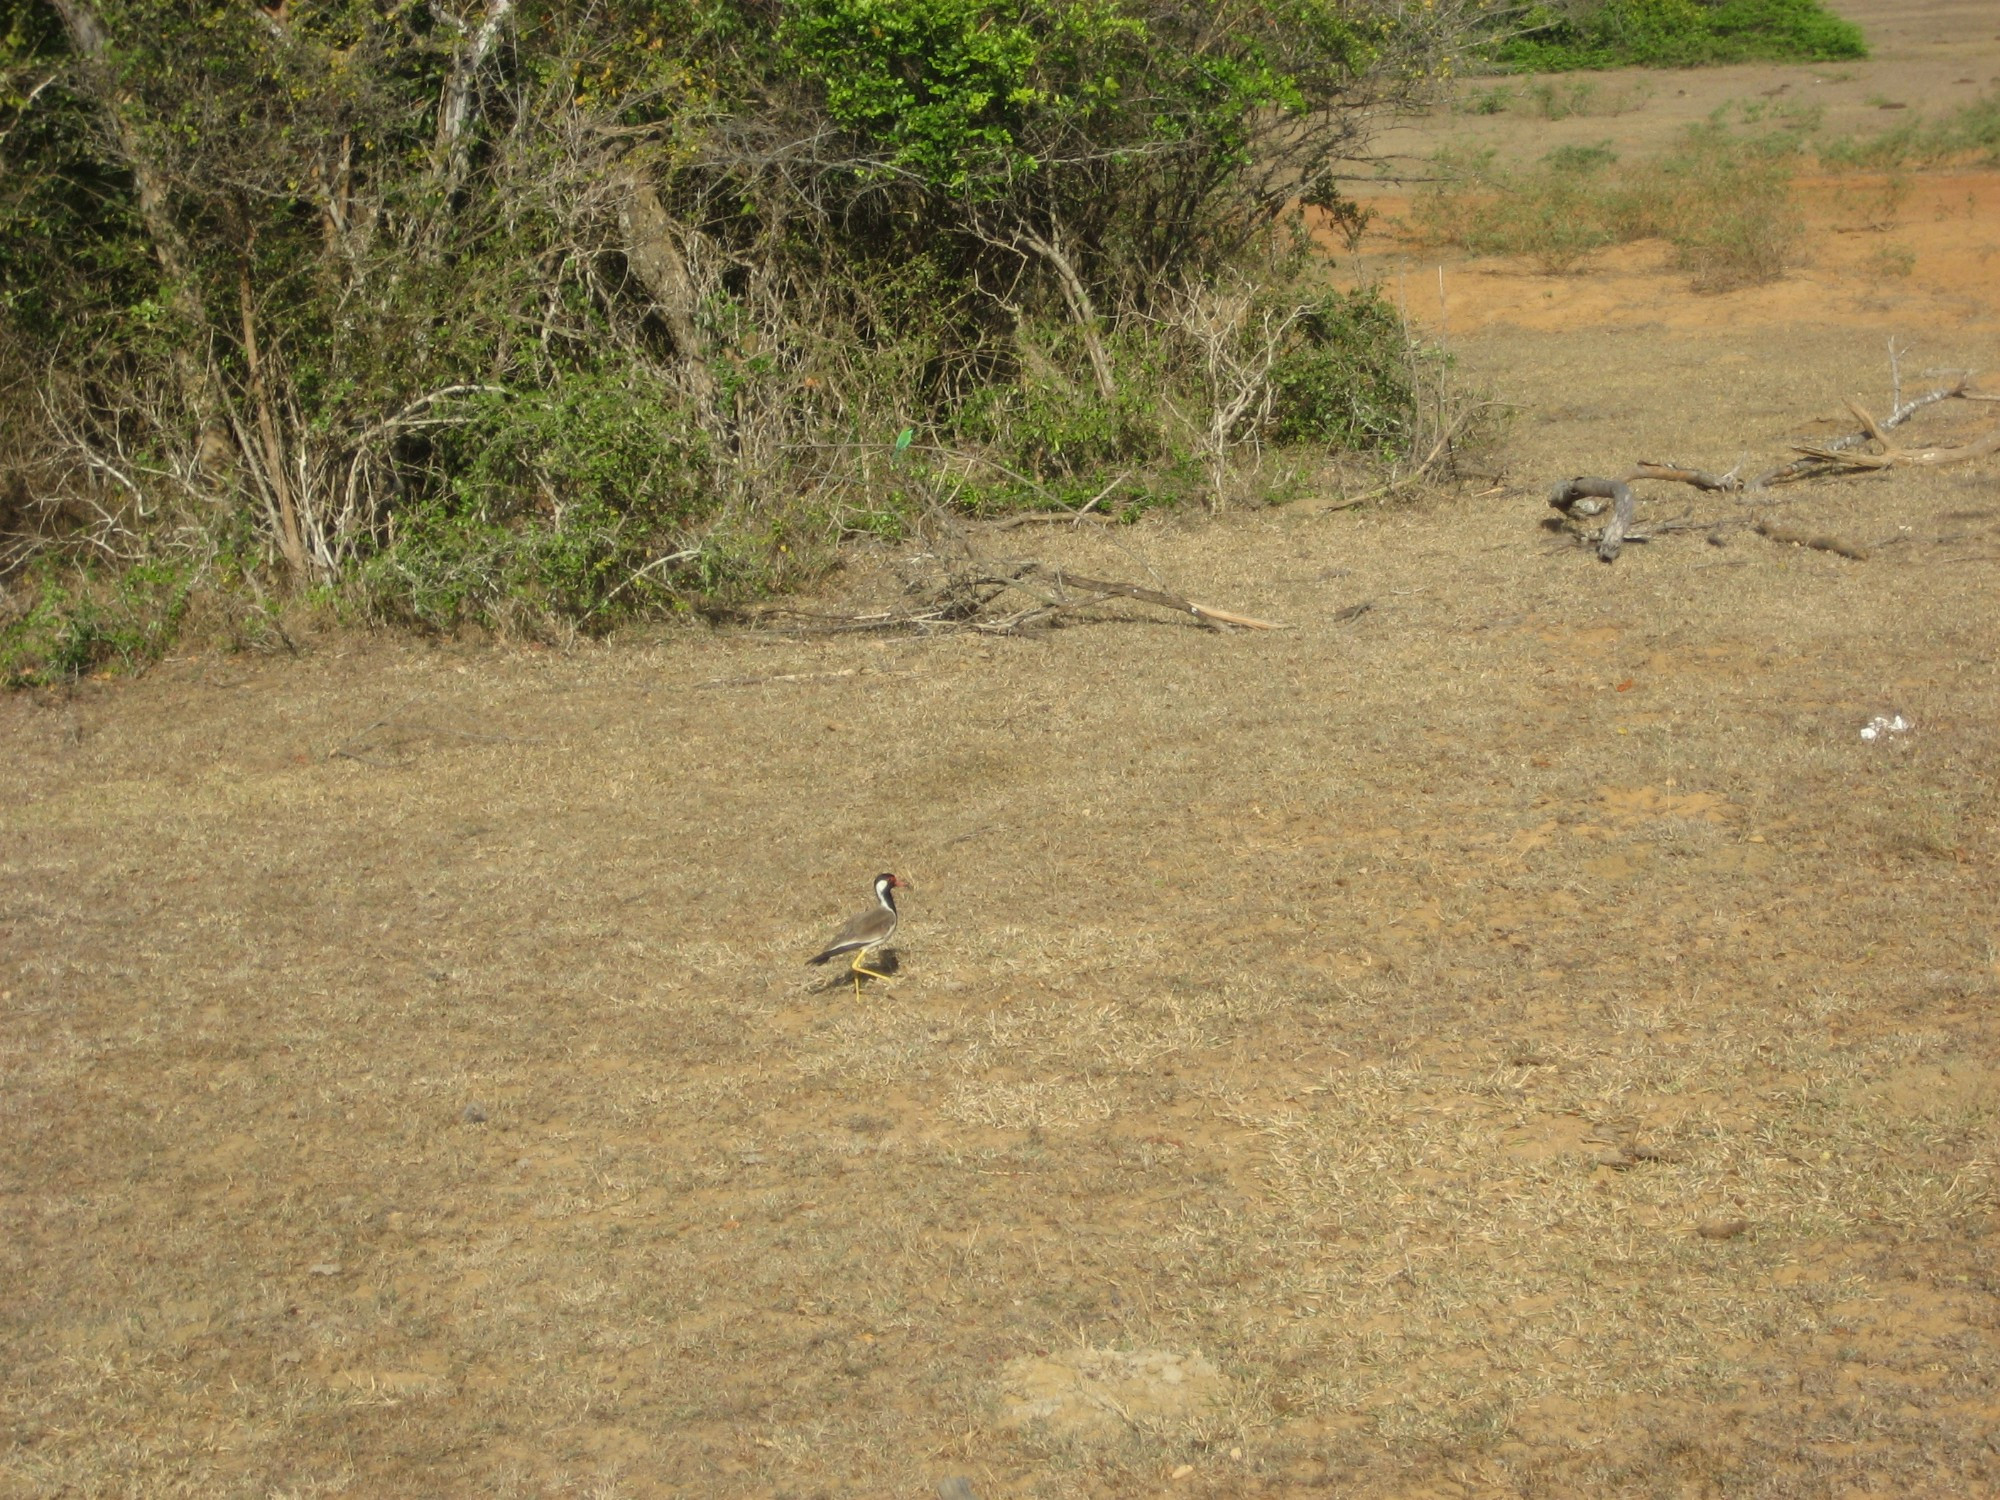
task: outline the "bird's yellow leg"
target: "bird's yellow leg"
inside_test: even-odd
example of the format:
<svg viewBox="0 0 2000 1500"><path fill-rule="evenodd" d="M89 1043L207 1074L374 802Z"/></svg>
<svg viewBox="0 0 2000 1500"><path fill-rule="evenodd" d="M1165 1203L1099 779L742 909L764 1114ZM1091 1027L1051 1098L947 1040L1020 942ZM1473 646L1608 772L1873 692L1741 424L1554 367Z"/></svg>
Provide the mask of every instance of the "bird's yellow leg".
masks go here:
<svg viewBox="0 0 2000 1500"><path fill-rule="evenodd" d="M889 983L895 983L894 976L880 972L865 966L862 961L866 950L857 953L851 963L851 973L856 976L857 996L858 994L858 975L867 975Z"/></svg>

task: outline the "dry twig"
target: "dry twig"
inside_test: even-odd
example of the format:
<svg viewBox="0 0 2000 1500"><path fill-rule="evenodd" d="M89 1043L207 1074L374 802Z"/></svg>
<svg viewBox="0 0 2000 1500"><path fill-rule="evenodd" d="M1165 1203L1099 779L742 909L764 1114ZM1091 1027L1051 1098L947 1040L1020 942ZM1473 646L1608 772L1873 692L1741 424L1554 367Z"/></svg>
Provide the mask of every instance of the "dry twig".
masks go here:
<svg viewBox="0 0 2000 1500"><path fill-rule="evenodd" d="M1743 487L1739 472L1741 464L1720 475L1668 463L1641 460L1626 477L1627 482L1637 479L1650 479L1689 484L1696 488L1709 491L1736 491Z"/></svg>
<svg viewBox="0 0 2000 1500"><path fill-rule="evenodd" d="M1776 543L1799 546L1831 553L1856 561L1866 561L1869 555L1865 550L1830 536L1816 536L1779 526L1767 520L1760 520L1751 527L1757 533Z"/></svg>

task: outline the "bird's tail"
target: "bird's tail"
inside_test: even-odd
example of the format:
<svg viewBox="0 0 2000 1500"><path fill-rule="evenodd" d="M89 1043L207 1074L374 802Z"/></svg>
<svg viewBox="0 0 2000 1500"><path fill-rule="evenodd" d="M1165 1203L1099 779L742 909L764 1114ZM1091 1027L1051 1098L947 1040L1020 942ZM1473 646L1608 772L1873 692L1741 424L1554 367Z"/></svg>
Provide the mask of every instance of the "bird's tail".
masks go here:
<svg viewBox="0 0 2000 1500"><path fill-rule="evenodd" d="M840 951L839 949L830 949L806 960L807 966L824 965Z"/></svg>

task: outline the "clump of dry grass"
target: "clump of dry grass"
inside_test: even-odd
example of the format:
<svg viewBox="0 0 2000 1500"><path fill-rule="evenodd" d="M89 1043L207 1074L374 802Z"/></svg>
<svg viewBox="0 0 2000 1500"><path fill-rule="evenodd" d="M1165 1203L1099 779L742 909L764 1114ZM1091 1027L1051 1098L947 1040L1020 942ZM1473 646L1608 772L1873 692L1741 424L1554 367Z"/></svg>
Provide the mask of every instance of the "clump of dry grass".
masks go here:
<svg viewBox="0 0 2000 1500"><path fill-rule="evenodd" d="M1652 237L1672 245L1675 262L1704 291L1768 281L1780 276L1797 255L1804 224L1791 193L1798 140L1789 133L1748 137L1711 122L1689 131L1672 153L1611 171L1617 159L1607 146L1558 148L1529 169L1500 168L1491 151L1439 156L1436 181L1414 203L1412 226L1427 242L1491 254L1525 255L1550 275L1576 271L1600 248Z"/></svg>

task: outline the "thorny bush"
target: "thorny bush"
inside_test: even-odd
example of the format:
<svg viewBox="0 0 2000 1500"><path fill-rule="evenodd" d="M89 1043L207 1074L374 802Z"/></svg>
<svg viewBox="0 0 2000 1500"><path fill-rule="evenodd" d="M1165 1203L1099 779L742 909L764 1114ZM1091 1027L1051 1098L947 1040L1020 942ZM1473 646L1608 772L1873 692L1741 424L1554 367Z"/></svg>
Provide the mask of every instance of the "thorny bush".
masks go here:
<svg viewBox="0 0 2000 1500"><path fill-rule="evenodd" d="M929 504L991 503L997 475L1027 504L1134 469L1139 490L1165 495L1209 430L1196 351L1165 312L1216 275L1266 277L1298 201L1338 205L1341 175L1366 153L1365 119L1430 88L1486 1L1303 0L1217 5L1205 0L488 0L299 0L275 8L210 0L0 0L0 390L15 416L0 441L0 564L17 626L55 562L117 570L160 559L207 582L225 553L278 594L314 587L374 616L446 628L464 618L596 625L724 592L783 586L851 531L892 529ZM1291 396L1353 377L1353 420L1278 419L1286 441L1393 443L1397 393L1367 372L1401 347L1401 329L1366 315L1383 350L1328 361L1323 320L1306 319L1277 363ZM952 459L897 467L889 449L901 433ZM1238 423L1229 444L1271 436Z"/></svg>

